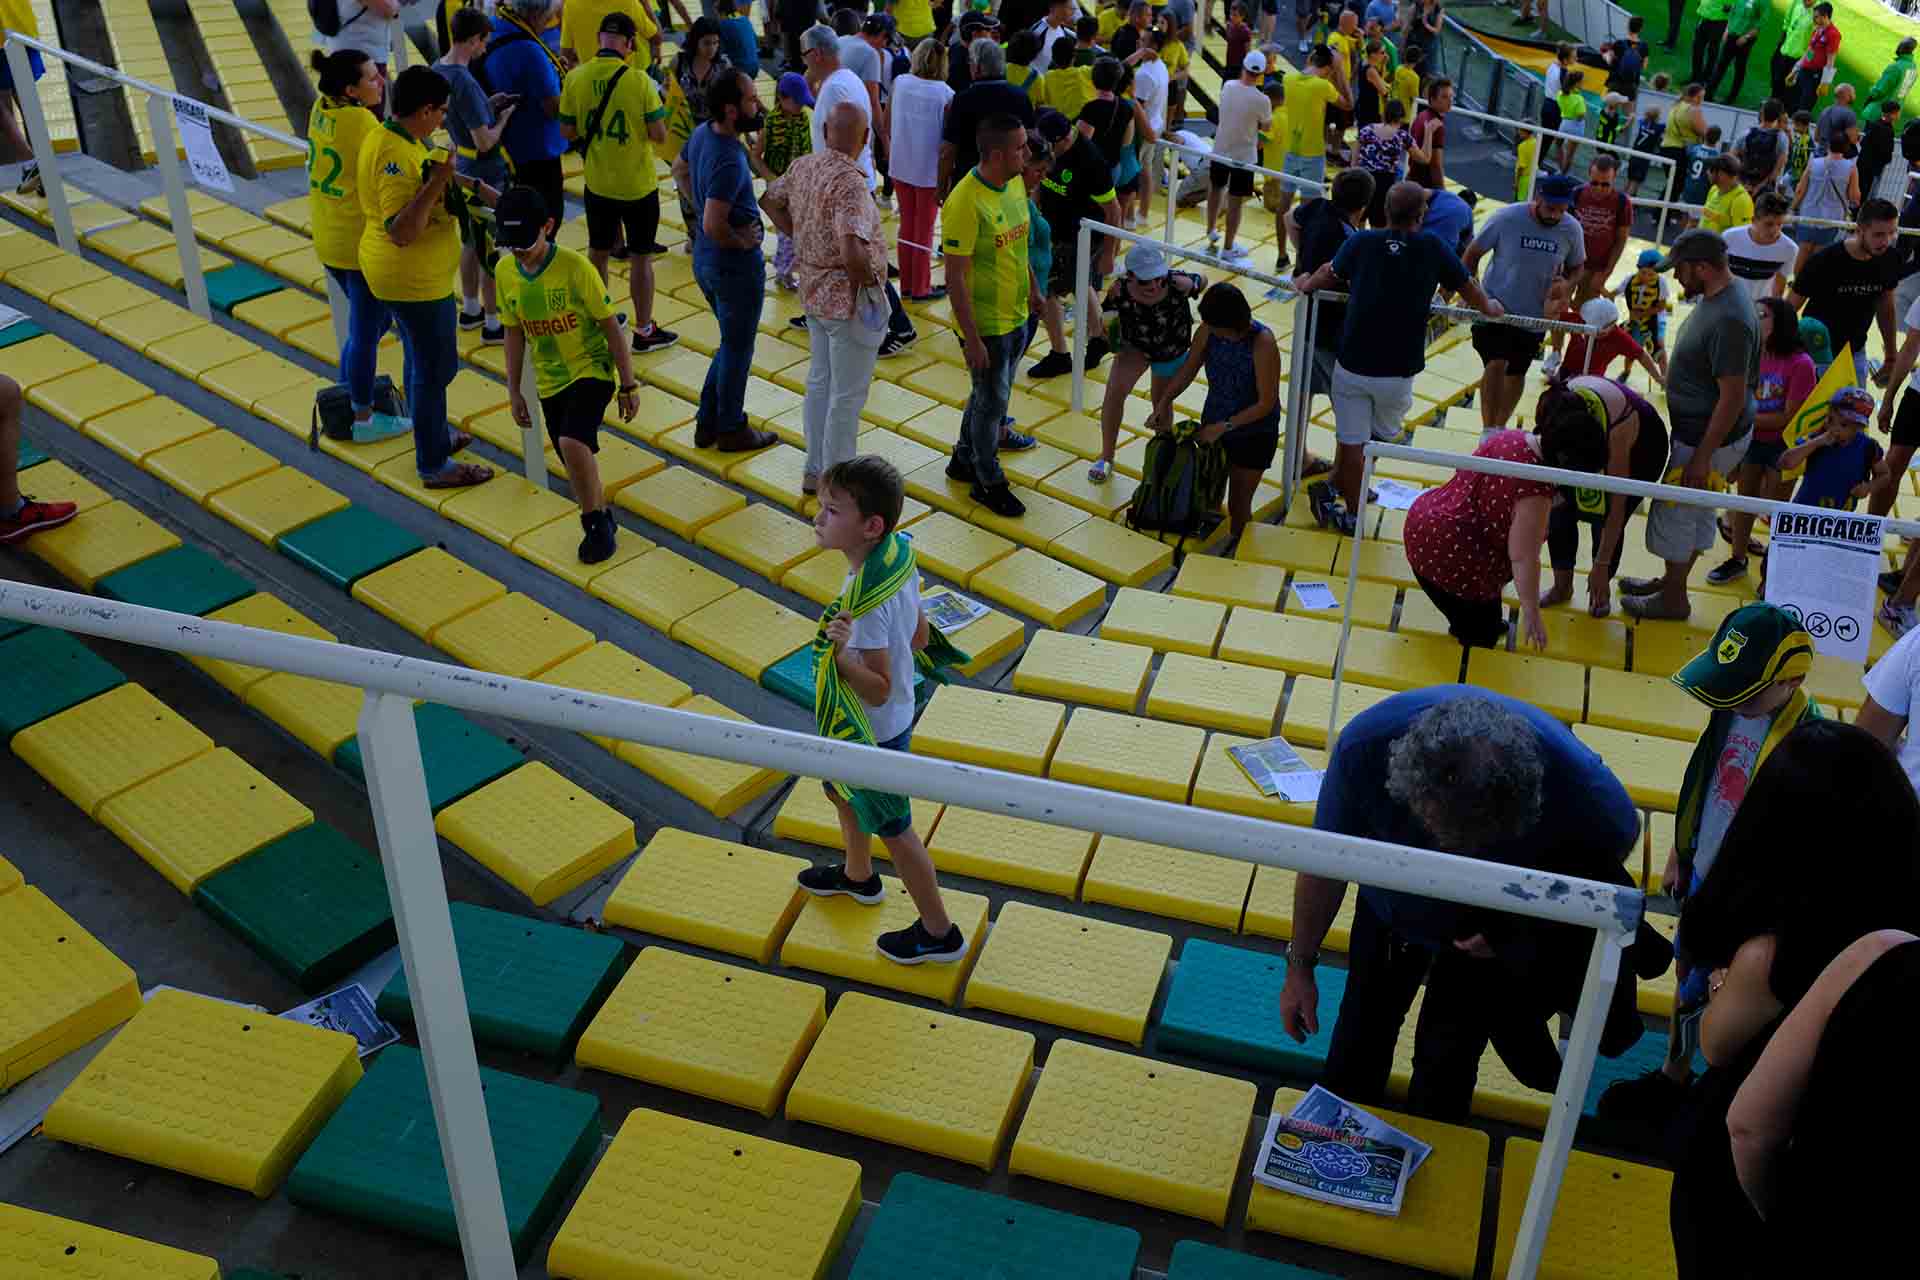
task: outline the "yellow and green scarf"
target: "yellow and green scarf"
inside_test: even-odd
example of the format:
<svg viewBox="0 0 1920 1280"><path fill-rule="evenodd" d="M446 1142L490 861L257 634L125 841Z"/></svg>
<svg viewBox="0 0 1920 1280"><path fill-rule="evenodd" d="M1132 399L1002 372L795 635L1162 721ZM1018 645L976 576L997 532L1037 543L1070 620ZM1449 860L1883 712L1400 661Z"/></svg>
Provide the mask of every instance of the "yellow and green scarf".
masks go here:
<svg viewBox="0 0 1920 1280"><path fill-rule="evenodd" d="M812 644L816 729L823 738L876 745L866 705L839 672L827 626L837 617L860 618L882 605L915 578L917 563L911 539L898 531L883 537L849 581L839 598L825 606ZM908 797L864 790L836 782L828 784L851 805L865 831L875 832L908 812ZM916 670L930 680L945 684L948 670L970 663L971 656L959 650L935 627L930 626L927 646L916 653Z"/></svg>

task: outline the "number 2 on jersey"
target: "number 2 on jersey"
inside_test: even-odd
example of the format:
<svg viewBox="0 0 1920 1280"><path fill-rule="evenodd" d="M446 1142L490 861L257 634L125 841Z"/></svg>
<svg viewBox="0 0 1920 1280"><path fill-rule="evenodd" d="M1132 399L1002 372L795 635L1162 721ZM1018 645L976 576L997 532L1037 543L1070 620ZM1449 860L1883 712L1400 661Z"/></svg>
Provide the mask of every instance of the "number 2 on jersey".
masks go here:
<svg viewBox="0 0 1920 1280"><path fill-rule="evenodd" d="M315 190L328 197L338 199L346 195L345 191L335 184L344 167L343 158L335 148L310 145L308 170L311 189ZM324 177L316 178L315 172L323 158L331 164Z"/></svg>

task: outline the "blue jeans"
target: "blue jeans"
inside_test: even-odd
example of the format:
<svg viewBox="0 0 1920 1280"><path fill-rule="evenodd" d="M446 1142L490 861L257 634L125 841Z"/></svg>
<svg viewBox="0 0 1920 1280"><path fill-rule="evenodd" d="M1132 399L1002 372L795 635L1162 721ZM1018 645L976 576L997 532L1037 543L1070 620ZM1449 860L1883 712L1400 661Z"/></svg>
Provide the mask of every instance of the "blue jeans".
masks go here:
<svg viewBox="0 0 1920 1280"><path fill-rule="evenodd" d="M378 347L392 322L390 306L372 295L361 271L327 266L326 271L346 296L349 314L346 339L340 353L340 380L348 386L356 415L371 408L377 368Z"/></svg>
<svg viewBox="0 0 1920 1280"><path fill-rule="evenodd" d="M696 418L696 440L709 441L715 436L749 427L744 400L765 293L764 258L760 250L712 250L703 241L696 246L694 260L695 278L718 321L720 344L704 382Z"/></svg>
<svg viewBox="0 0 1920 1280"><path fill-rule="evenodd" d="M434 301L388 303L401 334L405 358L405 393L413 425L417 469L422 478L437 475L445 468L451 455L445 390L459 369L456 334L457 304L452 294Z"/></svg>
<svg viewBox="0 0 1920 1280"><path fill-rule="evenodd" d="M952 454L955 461L972 468L977 484L986 488L1004 484L1005 478L997 459L1002 423L1006 417L1016 366L1030 336L1028 327L1024 325L1006 334L982 337L989 358L985 369L969 368L972 380L970 397L963 412L959 437Z"/></svg>

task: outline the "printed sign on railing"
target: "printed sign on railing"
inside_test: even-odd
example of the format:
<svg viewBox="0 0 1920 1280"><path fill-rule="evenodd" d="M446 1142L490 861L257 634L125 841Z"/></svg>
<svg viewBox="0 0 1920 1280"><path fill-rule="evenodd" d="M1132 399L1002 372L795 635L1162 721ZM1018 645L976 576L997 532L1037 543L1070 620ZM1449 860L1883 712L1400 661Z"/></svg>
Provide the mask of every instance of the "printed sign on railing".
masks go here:
<svg viewBox="0 0 1920 1280"><path fill-rule="evenodd" d="M192 180L202 186L225 192L234 192L233 182L213 136L204 105L186 97L174 96L173 105Z"/></svg>

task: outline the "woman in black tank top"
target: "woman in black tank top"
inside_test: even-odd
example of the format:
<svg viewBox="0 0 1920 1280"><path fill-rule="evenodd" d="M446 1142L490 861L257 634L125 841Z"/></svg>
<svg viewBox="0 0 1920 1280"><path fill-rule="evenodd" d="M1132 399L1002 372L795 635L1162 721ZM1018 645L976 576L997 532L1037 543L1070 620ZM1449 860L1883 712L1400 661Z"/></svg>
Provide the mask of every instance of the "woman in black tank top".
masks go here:
<svg viewBox="0 0 1920 1280"><path fill-rule="evenodd" d="M1607 437L1609 459L1604 475L1658 483L1665 473L1669 451L1669 432L1655 407L1622 381L1598 376L1582 375L1549 384L1536 405L1535 420L1538 425L1559 417L1588 422ZM1554 580L1539 602L1543 608L1572 599L1580 523L1590 524L1595 551L1588 584L1589 613L1596 619L1611 613L1611 582L1620 565L1626 520L1641 500L1591 489L1562 489L1549 518L1548 545Z"/></svg>

